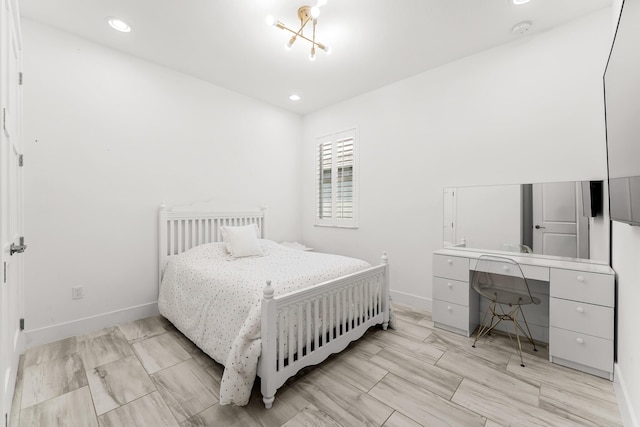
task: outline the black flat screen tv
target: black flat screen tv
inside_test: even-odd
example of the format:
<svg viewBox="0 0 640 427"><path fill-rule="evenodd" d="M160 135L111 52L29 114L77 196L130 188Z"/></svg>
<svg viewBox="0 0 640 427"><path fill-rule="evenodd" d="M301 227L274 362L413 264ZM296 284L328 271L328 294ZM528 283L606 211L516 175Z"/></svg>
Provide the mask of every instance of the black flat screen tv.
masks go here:
<svg viewBox="0 0 640 427"><path fill-rule="evenodd" d="M607 144L607 157L609 182L610 216L612 220L640 226L640 0L624 0L613 44L604 76L605 109Z"/></svg>

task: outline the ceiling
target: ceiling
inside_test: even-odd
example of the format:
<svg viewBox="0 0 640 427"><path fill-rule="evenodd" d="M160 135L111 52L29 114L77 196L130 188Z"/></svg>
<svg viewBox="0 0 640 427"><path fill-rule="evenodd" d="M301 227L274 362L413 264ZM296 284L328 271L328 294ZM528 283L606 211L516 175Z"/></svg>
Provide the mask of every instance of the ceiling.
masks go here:
<svg viewBox="0 0 640 427"><path fill-rule="evenodd" d="M22 16L69 32L84 38L188 74L234 91L299 114L305 114L480 51L552 28L611 4L611 0L533 0L517 7L509 0L330 0L322 7L317 27L317 40L332 47L331 55L319 51L313 63L308 58L310 43L299 39L288 52L283 47L291 34L265 23L266 16L270 14L290 27L298 25L297 9L306 3L300 0L19 0ZM129 33L119 33L107 26L106 17L118 17L128 22L134 29ZM533 25L525 35L512 33L513 25L525 20L531 21ZM291 93L298 93L302 99L296 102L287 99Z"/></svg>

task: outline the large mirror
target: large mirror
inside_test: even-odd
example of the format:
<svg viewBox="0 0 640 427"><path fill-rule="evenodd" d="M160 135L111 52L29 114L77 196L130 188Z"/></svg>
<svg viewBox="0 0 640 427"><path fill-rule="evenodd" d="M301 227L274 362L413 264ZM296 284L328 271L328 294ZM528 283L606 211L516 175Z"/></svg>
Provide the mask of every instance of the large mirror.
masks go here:
<svg viewBox="0 0 640 427"><path fill-rule="evenodd" d="M593 260L597 262L609 263L609 226L608 209L602 181L565 182L444 188L443 244L444 248L470 248L488 250L501 250Z"/></svg>

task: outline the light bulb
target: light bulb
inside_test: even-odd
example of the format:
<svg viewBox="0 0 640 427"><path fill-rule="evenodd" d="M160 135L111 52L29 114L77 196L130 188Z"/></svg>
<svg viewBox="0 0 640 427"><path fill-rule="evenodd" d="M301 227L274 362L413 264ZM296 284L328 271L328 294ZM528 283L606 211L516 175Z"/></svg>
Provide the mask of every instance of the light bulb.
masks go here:
<svg viewBox="0 0 640 427"><path fill-rule="evenodd" d="M296 40L296 37L294 36L292 36L290 40L285 44L285 49L290 50L293 44Z"/></svg>
<svg viewBox="0 0 640 427"><path fill-rule="evenodd" d="M310 14L313 19L317 19L318 18L320 14L320 10L318 6L313 6L310 10Z"/></svg>
<svg viewBox="0 0 640 427"><path fill-rule="evenodd" d="M522 5L527 3L531 0L512 0L512 3L515 5Z"/></svg>
<svg viewBox="0 0 640 427"><path fill-rule="evenodd" d="M315 48L312 48L310 53L309 56L310 61L315 61L316 57L315 52Z"/></svg>
<svg viewBox="0 0 640 427"><path fill-rule="evenodd" d="M327 55L331 54L332 50L331 46L325 45L323 51L324 49L324 51Z"/></svg>
<svg viewBox="0 0 640 427"><path fill-rule="evenodd" d="M321 7L327 4L327 0L318 0L317 5L317 7Z"/></svg>
<svg viewBox="0 0 640 427"><path fill-rule="evenodd" d="M271 26L276 25L276 20L272 15L268 15L266 18L266 24Z"/></svg>
<svg viewBox="0 0 640 427"><path fill-rule="evenodd" d="M289 99L292 101L298 101L302 98L300 96L296 94L293 94L289 96Z"/></svg>
<svg viewBox="0 0 640 427"><path fill-rule="evenodd" d="M131 31L131 27L125 22L117 18L108 18L108 22L111 27L121 32L129 32Z"/></svg>

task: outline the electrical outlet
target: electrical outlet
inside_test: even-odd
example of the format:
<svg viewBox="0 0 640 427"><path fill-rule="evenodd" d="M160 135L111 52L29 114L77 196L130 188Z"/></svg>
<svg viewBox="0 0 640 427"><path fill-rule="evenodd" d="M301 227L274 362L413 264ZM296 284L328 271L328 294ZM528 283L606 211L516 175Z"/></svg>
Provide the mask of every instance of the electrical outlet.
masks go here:
<svg viewBox="0 0 640 427"><path fill-rule="evenodd" d="M83 287L79 286L81 287L73 287L72 290L72 299L76 300L78 299L82 299L84 296L84 291Z"/></svg>

